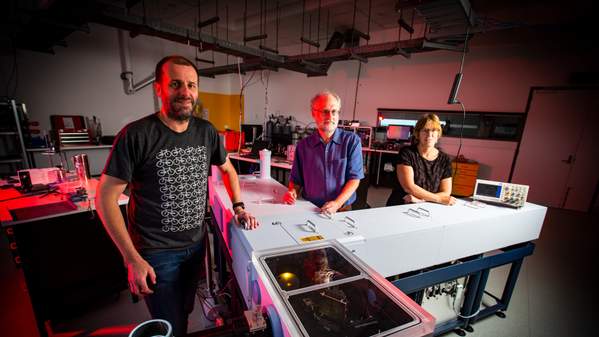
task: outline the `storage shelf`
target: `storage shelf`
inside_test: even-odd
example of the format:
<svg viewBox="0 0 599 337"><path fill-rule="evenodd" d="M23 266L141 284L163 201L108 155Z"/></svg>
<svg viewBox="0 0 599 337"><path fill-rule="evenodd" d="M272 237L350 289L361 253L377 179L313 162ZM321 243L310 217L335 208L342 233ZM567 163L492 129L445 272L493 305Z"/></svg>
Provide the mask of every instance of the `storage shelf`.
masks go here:
<svg viewBox="0 0 599 337"><path fill-rule="evenodd" d="M27 154L25 150L25 144L22 126L27 124L27 115L24 103L18 103L14 100L2 100L0 103L0 124L2 124L0 131L0 136L2 136L2 142L8 144L7 148L3 147L0 151L0 164L8 165L0 168L2 174L11 174L16 170L29 168L29 164Z"/></svg>

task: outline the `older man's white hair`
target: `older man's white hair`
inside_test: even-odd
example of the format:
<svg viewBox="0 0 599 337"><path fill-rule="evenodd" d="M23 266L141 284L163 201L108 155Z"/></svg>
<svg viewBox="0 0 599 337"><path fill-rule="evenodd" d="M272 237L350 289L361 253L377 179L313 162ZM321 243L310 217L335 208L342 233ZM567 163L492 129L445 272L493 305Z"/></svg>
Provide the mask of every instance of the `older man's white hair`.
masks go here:
<svg viewBox="0 0 599 337"><path fill-rule="evenodd" d="M339 110L341 107L341 102L340 98L337 94L333 92L328 90L325 90L318 93L311 99L311 103L310 108L313 109L315 102L321 98L330 96L336 99L339 104Z"/></svg>

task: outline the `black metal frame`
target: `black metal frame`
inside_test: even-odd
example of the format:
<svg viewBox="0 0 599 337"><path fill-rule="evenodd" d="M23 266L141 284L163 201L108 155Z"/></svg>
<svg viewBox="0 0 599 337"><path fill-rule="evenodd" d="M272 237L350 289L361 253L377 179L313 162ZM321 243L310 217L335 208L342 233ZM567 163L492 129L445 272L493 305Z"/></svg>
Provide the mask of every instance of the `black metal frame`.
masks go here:
<svg viewBox="0 0 599 337"><path fill-rule="evenodd" d="M473 331L472 324L481 319L494 314L500 314L508 308L524 258L533 254L535 246L531 241L521 244L501 249L501 253L488 256L478 255L461 260L460 263L448 265L405 277L392 281L394 285L407 294L414 294L428 287L448 281L457 279L465 276L469 276L463 304L459 316L451 320L438 324L435 329L435 337L450 331L455 331L460 335L465 330L469 332ZM512 264L501 298L493 297L497 300L497 304L478 311L481 304L488 278L491 269L508 264Z"/></svg>

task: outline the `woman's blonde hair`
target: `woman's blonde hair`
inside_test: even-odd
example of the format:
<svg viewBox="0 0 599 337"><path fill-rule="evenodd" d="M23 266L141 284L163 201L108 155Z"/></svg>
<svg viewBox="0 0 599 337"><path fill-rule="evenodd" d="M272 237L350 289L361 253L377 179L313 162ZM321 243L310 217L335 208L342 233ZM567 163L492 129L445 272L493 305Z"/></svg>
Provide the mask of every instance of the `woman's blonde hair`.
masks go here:
<svg viewBox="0 0 599 337"><path fill-rule="evenodd" d="M418 135L421 130L424 129L428 122L432 123L435 129L439 130L439 139L442 135L442 128L441 123L439 118L436 114L432 113L431 113L423 115L417 122L414 128L413 134L412 135L414 144L415 143L417 143L418 139L417 135Z"/></svg>

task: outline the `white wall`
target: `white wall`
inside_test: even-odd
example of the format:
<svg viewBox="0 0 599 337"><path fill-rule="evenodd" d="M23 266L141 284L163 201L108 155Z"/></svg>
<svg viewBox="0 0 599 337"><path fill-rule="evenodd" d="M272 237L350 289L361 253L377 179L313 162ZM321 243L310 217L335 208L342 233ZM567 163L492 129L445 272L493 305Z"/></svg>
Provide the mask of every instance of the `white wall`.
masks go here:
<svg viewBox="0 0 599 337"><path fill-rule="evenodd" d="M473 139L463 139L462 146L460 154L467 158L476 160L479 164L478 178L500 181L508 181L509 175L517 144L516 142L504 141L488 141ZM459 139L446 137L440 140L439 145L442 150L453 157L457 154L459 146Z"/></svg>
<svg viewBox="0 0 599 337"><path fill-rule="evenodd" d="M126 95L120 77L122 70L116 29L100 25L91 25L91 34L75 32L66 39L68 48L55 47L55 55L18 50L18 85L16 96L18 100L26 103L31 119L40 122L42 129L50 129L49 115L71 115L98 116L101 121L104 135L114 135L127 123L151 113L155 111L152 86L148 86L133 95ZM194 48L151 37L139 36L129 41L130 47L131 63L135 81L142 80L152 73L158 60L169 54L180 54L193 60L195 56ZM200 90L207 92L230 93L231 76L221 76L215 79L200 78Z"/></svg>
<svg viewBox="0 0 599 337"><path fill-rule="evenodd" d="M467 55L463 72L464 76L459 95L467 110L522 113L525 109L530 87L535 86L565 85L571 72L585 70L587 66L576 53L570 53L565 50L542 51L524 50L522 46L503 46L495 47L474 45ZM356 117L372 125L376 123L376 108L434 109L447 110L458 110L459 106L446 104L454 76L459 69L460 53L444 51L413 54L409 60L399 56L374 58L362 66L357 102ZM352 118L358 61L335 62L325 77L310 77L285 70L271 72L269 87L269 113L298 113L305 119L309 119L309 100L317 91L327 88L337 92L342 98L344 118ZM259 81L246 89L246 122L256 122L264 113L264 85Z"/></svg>
<svg viewBox="0 0 599 337"><path fill-rule="evenodd" d="M568 48L554 47L542 47L538 45L510 44L492 45L482 37L474 37L463 70L464 76L458 97L469 111L482 111L524 113L531 86L567 85L568 78L573 71L586 71L591 61L590 57L585 58ZM399 56L374 58L362 66L356 108L356 118L370 126L376 125L377 108L389 108L439 110L460 110L459 105L446 105L455 74L459 71L461 53L446 51L413 54L409 60ZM352 119L358 65L357 61L334 62L326 77L315 77L309 78L304 75L283 70L271 72L268 91L269 102L268 113L291 115L304 122L310 122L309 100L317 92L325 88L337 92L342 100L342 119ZM481 163L480 178L508 181L516 146L516 142L465 140L461 153ZM246 89L246 123L259 123L263 121L265 87L260 81ZM446 138L440 143L450 155L455 155L457 148L455 139Z"/></svg>
<svg viewBox="0 0 599 337"><path fill-rule="evenodd" d="M52 55L18 50L18 78L17 99L27 104L31 119L39 121L43 129L50 129L49 116L53 114L99 116L105 136L114 134L127 123L155 111L155 103L150 85L134 95L125 95L120 75L122 70L116 29L100 25L91 25L91 34L76 32L67 38L68 48L55 47L56 55ZM530 87L564 85L572 71L585 71L593 59L581 55L569 48L503 43L498 45L490 43L486 35L474 37L466 60L463 80L459 95L467 110L523 113L525 109ZM459 106L446 104L454 76L459 68L461 53L446 51L412 54L410 60L399 56L374 58L362 65L355 117L369 125L375 125L377 108L388 108L457 110ZM352 119L358 66L358 61L334 62L326 77L312 77L285 70L256 73L245 91L245 123L263 123L265 114L265 89L268 82L268 113L292 115L304 123L310 122L309 100L318 90L327 89L337 92L342 100L343 119ZM193 59L196 51L191 47L147 36L139 36L129 41L132 69L136 82L146 77L154 70L155 63L162 57L169 54L180 54ZM506 180L513 153L489 143L479 142L466 142L462 151L482 164L483 177ZM239 77L235 75L222 75L215 79L201 78L200 87L201 91L231 94L240 92ZM9 64L2 64L2 76L9 73L5 69ZM247 82L252 77L249 73L241 77ZM498 158L502 158L500 167L496 166ZM200 57L210 58L209 52Z"/></svg>

